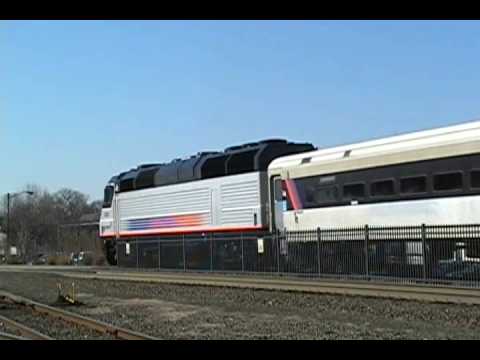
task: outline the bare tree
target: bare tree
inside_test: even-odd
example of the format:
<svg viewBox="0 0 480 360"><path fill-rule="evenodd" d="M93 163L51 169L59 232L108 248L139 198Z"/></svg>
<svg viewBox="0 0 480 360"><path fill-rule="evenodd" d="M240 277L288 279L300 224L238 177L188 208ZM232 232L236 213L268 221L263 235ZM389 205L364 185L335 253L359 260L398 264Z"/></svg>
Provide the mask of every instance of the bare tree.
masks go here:
<svg viewBox="0 0 480 360"><path fill-rule="evenodd" d="M58 215L62 216L62 220L65 222L71 221L75 221L79 220L82 215L90 211L88 203L88 196L85 195L77 191L70 189L65 188L60 190L53 195L57 206L58 211Z"/></svg>
<svg viewBox="0 0 480 360"><path fill-rule="evenodd" d="M20 196L11 201L10 208L10 237L17 247L19 252L30 258L39 253L82 248L86 248L89 240L95 237L95 226L90 229L89 235L80 237L75 231L64 232L59 237L59 225L66 224L79 223L82 217L90 213L91 218L99 220L101 205L101 201L88 202L88 196L78 191L66 188L60 190L52 194L38 185L28 184L24 190L33 192L33 196ZM6 201L3 199L0 213L2 214L0 226L6 229ZM95 242L91 246L96 247Z"/></svg>

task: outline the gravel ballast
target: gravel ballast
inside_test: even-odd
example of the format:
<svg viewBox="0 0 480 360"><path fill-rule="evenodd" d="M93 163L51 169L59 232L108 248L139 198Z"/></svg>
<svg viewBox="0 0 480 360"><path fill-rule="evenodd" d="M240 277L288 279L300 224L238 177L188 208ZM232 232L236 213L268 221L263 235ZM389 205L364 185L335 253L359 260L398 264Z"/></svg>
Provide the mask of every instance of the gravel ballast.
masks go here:
<svg viewBox="0 0 480 360"><path fill-rule="evenodd" d="M356 296L330 295L260 290L144 283L126 281L74 279L78 297L86 306L67 308L72 311L129 329L164 339L480 339L480 306L474 305L429 303L416 301L394 300ZM55 274L0 272L0 289L47 304L53 304L58 296L57 284L61 283L66 290L74 280Z"/></svg>
<svg viewBox="0 0 480 360"><path fill-rule="evenodd" d="M8 318L50 337L57 340L78 340L82 339L89 340L112 340L115 338L110 335L101 333L90 329L83 326L79 326L74 324L68 323L60 319L47 315L38 313L27 307L9 304L1 304L0 310L0 314L5 317ZM5 332L21 335L18 331L13 330L2 324L2 325L6 330Z"/></svg>

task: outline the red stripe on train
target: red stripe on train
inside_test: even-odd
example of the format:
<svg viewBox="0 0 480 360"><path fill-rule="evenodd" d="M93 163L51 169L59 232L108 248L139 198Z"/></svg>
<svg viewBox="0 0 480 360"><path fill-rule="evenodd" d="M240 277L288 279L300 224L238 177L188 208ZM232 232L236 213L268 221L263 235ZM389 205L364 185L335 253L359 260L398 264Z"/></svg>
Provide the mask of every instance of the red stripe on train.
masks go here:
<svg viewBox="0 0 480 360"><path fill-rule="evenodd" d="M120 237L146 236L157 235L164 235L173 234L178 235L185 234L202 233L225 232L257 231L262 230L267 230L269 229L260 225L255 226L231 227L210 227L201 229L197 228L185 229L175 229L153 230L132 231L128 231L120 232ZM114 233L107 233L109 234L99 235L103 238L110 237L114 237Z"/></svg>
<svg viewBox="0 0 480 360"><path fill-rule="evenodd" d="M288 179L285 182L287 193L291 201L293 209L296 210L300 210L302 207L301 201L299 196L298 193L294 180Z"/></svg>

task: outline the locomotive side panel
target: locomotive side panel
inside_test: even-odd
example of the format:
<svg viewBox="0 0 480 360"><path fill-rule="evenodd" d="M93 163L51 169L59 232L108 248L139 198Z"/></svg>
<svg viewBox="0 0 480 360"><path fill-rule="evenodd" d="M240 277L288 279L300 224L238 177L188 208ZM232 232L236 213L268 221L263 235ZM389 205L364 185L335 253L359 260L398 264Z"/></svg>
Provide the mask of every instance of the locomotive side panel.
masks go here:
<svg viewBox="0 0 480 360"><path fill-rule="evenodd" d="M122 193L118 194L119 236L147 235L169 233L221 231L259 229L269 225L264 221L268 218L262 215L262 205L260 197L261 179L260 172L256 172L202 180L188 183L164 186L148 189Z"/></svg>

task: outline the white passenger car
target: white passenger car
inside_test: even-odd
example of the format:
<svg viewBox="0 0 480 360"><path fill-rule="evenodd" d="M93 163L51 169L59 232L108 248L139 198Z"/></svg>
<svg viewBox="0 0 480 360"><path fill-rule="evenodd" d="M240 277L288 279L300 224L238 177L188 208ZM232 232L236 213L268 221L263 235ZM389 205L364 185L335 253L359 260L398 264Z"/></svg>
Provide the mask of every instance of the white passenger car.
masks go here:
<svg viewBox="0 0 480 360"><path fill-rule="evenodd" d="M268 172L271 186L270 197L272 201L272 230L309 230L321 227L335 227L373 225L386 225L455 224L478 223L480 218L480 121L430 130L308 152L277 158L270 164Z"/></svg>

